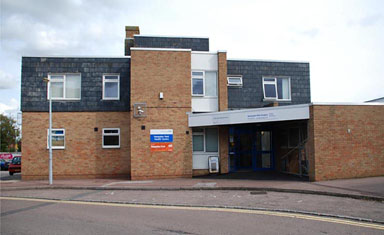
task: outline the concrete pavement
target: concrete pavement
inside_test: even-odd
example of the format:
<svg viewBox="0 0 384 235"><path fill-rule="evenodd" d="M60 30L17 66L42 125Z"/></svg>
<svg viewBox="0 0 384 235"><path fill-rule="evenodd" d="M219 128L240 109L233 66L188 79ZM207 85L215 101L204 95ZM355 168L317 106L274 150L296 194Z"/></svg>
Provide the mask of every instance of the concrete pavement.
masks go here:
<svg viewBox="0 0 384 235"><path fill-rule="evenodd" d="M264 191L294 193L298 193L347 197L358 199L364 199L380 201L384 201L384 176L357 179L337 180L317 182L309 182L300 178L292 177L286 177L274 174L270 177L258 177L254 175L250 177L241 179L235 179L229 175L226 177L214 176L191 178L161 179L155 180L132 181L128 179L92 179L70 180L54 180L53 185L49 185L47 180L32 181L4 180L0 181L2 191L30 189L92 189L103 190L107 189L120 190L233 190Z"/></svg>

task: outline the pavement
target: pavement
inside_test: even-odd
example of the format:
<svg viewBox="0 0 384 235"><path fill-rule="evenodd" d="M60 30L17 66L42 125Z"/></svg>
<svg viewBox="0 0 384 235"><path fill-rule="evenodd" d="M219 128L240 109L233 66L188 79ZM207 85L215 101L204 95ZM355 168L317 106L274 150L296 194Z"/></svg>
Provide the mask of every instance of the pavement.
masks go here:
<svg viewBox="0 0 384 235"><path fill-rule="evenodd" d="M1 191L5 191L35 189L66 189L89 190L151 190L155 191L200 190L237 190L272 192L297 193L305 194L324 195L349 198L370 200L384 202L384 176L364 178L336 180L328 181L310 182L303 178L289 176L277 173L256 173L252 172L244 173L239 173L220 175L212 175L203 177L185 178L165 179L134 181L127 179L87 179L65 180L53 180L53 184L49 185L48 180L28 181L17 180L20 176L15 175L16 180L9 177L0 181Z"/></svg>

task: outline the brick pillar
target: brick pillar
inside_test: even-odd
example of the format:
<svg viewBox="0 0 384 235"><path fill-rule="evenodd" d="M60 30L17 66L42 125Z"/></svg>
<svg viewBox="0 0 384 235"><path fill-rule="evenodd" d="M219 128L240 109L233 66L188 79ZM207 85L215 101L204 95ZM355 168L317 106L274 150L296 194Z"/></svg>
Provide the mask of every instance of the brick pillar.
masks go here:
<svg viewBox="0 0 384 235"><path fill-rule="evenodd" d="M219 139L220 159L220 173L228 173L229 171L228 166L229 156L228 141L229 135L228 137L229 131L229 130L228 126L220 126L219 129Z"/></svg>
<svg viewBox="0 0 384 235"><path fill-rule="evenodd" d="M125 44L125 53L124 51L125 56L131 55L131 53L130 48L134 46L134 35L136 34L140 34L140 31L138 26L126 26L125 29L126 33Z"/></svg>
<svg viewBox="0 0 384 235"><path fill-rule="evenodd" d="M226 52L220 52L219 50L218 55L218 93L219 107L219 111L224 111L228 110L228 98L227 77L227 57Z"/></svg>

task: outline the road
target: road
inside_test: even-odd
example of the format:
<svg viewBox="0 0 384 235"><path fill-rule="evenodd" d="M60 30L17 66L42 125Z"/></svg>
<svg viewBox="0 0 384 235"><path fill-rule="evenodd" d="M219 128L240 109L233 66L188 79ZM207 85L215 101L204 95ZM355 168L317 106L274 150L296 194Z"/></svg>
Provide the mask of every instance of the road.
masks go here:
<svg viewBox="0 0 384 235"><path fill-rule="evenodd" d="M0 179L1 181L5 180L3 181L16 180L21 180L21 173L16 173L12 176L10 176L8 171L0 171Z"/></svg>
<svg viewBox="0 0 384 235"><path fill-rule="evenodd" d="M315 217L311 216L298 216L296 219L294 215L284 213L270 214L263 212L244 210L221 209L194 207L170 207L87 202L61 201L13 198L1 198L1 234L383 234L384 225L380 225L342 220Z"/></svg>

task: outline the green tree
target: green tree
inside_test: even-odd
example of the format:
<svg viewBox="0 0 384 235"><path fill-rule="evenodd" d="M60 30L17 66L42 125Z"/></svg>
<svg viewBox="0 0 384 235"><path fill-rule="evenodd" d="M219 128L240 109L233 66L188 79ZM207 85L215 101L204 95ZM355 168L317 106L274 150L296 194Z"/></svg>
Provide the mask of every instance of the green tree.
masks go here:
<svg viewBox="0 0 384 235"><path fill-rule="evenodd" d="M15 147L15 143L19 135L19 130L15 129L16 125L16 121L13 119L2 114L0 114L0 152L12 152L16 151ZM19 139L18 142L20 141Z"/></svg>

